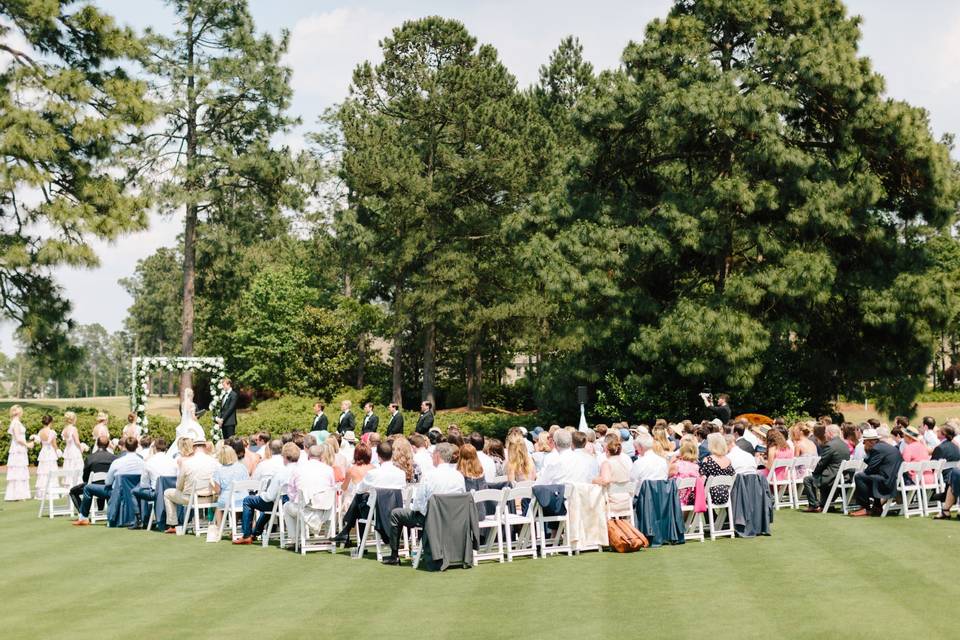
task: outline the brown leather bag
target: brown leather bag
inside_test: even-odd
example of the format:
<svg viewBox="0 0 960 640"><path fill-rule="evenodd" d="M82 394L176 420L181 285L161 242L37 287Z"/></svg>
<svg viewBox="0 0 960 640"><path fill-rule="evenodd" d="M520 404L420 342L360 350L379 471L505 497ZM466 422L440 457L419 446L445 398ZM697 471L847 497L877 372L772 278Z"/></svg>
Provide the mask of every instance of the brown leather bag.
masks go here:
<svg viewBox="0 0 960 640"><path fill-rule="evenodd" d="M638 551L649 546L649 542L642 532L636 529L628 520L618 519L608 519L608 534L610 546L614 551L621 553L626 553Z"/></svg>

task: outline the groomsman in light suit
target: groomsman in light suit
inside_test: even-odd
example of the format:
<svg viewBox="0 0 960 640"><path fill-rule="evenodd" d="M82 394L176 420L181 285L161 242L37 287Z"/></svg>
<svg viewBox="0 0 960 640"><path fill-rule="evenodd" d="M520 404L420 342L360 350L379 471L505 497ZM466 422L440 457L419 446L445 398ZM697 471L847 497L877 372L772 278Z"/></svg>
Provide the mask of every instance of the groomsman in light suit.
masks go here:
<svg viewBox="0 0 960 640"><path fill-rule="evenodd" d="M387 436L399 434L403 434L404 428L404 421L402 413L397 403L392 403L389 405L390 419L388 423L386 434Z"/></svg>
<svg viewBox="0 0 960 640"><path fill-rule="evenodd" d="M342 434L348 431L355 432L355 417L351 410L352 405L350 400L344 400L341 404L341 413L339 417L337 431Z"/></svg>
<svg viewBox="0 0 960 640"><path fill-rule="evenodd" d="M368 402L364 405L365 415L360 433L376 432L378 430L379 418L373 413L373 403Z"/></svg>
<svg viewBox="0 0 960 640"><path fill-rule="evenodd" d="M315 418L309 431L327 431L329 421L327 417L324 413L325 405L320 402L314 403Z"/></svg>
<svg viewBox="0 0 960 640"><path fill-rule="evenodd" d="M434 424L434 417L432 403L424 400L421 404L421 413L418 419L415 429L415 433L427 434Z"/></svg>

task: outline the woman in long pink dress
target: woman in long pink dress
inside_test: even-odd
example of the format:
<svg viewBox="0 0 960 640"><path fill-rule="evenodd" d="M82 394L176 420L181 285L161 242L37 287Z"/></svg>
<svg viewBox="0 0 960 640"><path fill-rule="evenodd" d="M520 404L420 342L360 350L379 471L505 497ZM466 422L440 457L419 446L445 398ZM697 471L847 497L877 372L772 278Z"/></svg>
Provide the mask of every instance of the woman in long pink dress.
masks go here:
<svg viewBox="0 0 960 640"><path fill-rule="evenodd" d="M58 454L57 447L57 434L50 426L53 420L51 416L45 414L42 420L43 426L37 436L41 446L36 473L36 490L35 495L38 500L43 500L46 494L46 490L50 473L57 469Z"/></svg>
<svg viewBox="0 0 960 640"><path fill-rule="evenodd" d="M26 431L20 419L23 412L21 405L13 405L10 409L11 420L7 432L11 436L7 464L5 500L10 501L29 500L31 496L29 484L29 464L27 451L29 447L26 438Z"/></svg>

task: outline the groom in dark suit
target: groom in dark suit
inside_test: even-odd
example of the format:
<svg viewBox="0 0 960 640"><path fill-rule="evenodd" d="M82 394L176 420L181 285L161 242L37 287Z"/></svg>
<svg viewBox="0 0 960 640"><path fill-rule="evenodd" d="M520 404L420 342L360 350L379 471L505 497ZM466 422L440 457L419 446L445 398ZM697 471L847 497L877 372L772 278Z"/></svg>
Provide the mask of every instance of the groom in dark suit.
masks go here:
<svg viewBox="0 0 960 640"><path fill-rule="evenodd" d="M217 421L221 428L223 439L231 438L236 433L237 419L236 415L237 401L237 394L232 389L232 381L228 378L224 378L221 384L224 394Z"/></svg>
<svg viewBox="0 0 960 640"><path fill-rule="evenodd" d="M314 403L315 418L309 431L327 431L329 421L327 417L324 413L325 405L320 402Z"/></svg>
<svg viewBox="0 0 960 640"><path fill-rule="evenodd" d="M378 416L373 413L373 403L367 402L364 406L365 415L362 424L361 433L377 432L378 428L379 420Z"/></svg>
<svg viewBox="0 0 960 640"><path fill-rule="evenodd" d="M403 434L404 428L404 421L402 413L396 403L389 404L390 419L387 426L386 434L387 436L399 434Z"/></svg>

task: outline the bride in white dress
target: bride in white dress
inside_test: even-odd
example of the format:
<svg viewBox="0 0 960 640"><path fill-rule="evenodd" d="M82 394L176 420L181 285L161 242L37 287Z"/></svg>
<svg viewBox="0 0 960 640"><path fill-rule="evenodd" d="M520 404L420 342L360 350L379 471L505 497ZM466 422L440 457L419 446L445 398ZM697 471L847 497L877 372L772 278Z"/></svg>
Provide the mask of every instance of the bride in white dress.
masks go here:
<svg viewBox="0 0 960 640"><path fill-rule="evenodd" d="M178 451L179 442L181 438L188 437L194 440L201 439L205 439L205 434L203 429L196 418L196 406L193 400L193 390L188 387L184 389L183 397L183 401L181 405L181 419L180 423L176 429L174 446L170 447L170 451Z"/></svg>

